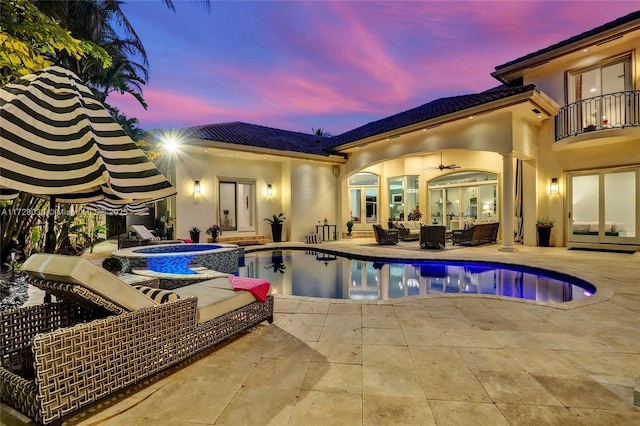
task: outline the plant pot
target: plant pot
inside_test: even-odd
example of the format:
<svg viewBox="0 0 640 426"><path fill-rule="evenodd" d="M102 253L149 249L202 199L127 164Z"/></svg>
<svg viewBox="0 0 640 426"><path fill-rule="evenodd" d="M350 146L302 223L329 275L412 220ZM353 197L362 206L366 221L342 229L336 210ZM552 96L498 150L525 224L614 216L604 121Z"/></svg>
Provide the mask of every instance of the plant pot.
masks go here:
<svg viewBox="0 0 640 426"><path fill-rule="evenodd" d="M271 223L272 233L272 241L275 242L281 242L282 240L282 233L283 225L280 223L273 223L272 225Z"/></svg>
<svg viewBox="0 0 640 426"><path fill-rule="evenodd" d="M218 233L214 231L210 234L211 236L211 240L213 241L210 241L215 243L217 239L218 235Z"/></svg>
<svg viewBox="0 0 640 426"><path fill-rule="evenodd" d="M352 231L352 227L350 226L347 227L348 233L348 235L351 236Z"/></svg>
<svg viewBox="0 0 640 426"><path fill-rule="evenodd" d="M200 241L200 232L196 232L190 231L190 237L193 243L199 243Z"/></svg>
<svg viewBox="0 0 640 426"><path fill-rule="evenodd" d="M550 237L552 227L537 227L538 245L538 246L545 247L549 247Z"/></svg>

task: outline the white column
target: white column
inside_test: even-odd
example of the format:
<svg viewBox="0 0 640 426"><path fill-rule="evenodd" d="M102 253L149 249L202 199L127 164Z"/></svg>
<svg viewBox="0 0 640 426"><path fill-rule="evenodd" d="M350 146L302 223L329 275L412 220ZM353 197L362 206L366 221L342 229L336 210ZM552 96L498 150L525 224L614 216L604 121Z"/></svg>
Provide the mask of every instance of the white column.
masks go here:
<svg viewBox="0 0 640 426"><path fill-rule="evenodd" d="M502 235L502 245L498 251L503 251L512 252L517 250L514 244L514 217L515 213L514 206L515 191L514 170L514 153L501 154L503 158L503 164L502 181L503 185L502 200L503 200L501 221Z"/></svg>

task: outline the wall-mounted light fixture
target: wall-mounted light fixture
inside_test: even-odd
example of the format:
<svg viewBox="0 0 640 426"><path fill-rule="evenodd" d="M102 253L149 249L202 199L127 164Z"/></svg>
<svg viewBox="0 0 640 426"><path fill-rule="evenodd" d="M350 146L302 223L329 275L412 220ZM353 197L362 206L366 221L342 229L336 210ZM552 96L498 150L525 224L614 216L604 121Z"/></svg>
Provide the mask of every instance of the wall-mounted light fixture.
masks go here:
<svg viewBox="0 0 640 426"><path fill-rule="evenodd" d="M549 190L551 194L554 194L559 192L559 188L558 179L556 178L552 178L551 181L550 185Z"/></svg>
<svg viewBox="0 0 640 426"><path fill-rule="evenodd" d="M201 185L199 180L195 180L194 183L194 194L201 194Z"/></svg>
<svg viewBox="0 0 640 426"><path fill-rule="evenodd" d="M266 193L267 197L269 197L273 196L274 191L272 186L271 184L267 184Z"/></svg>

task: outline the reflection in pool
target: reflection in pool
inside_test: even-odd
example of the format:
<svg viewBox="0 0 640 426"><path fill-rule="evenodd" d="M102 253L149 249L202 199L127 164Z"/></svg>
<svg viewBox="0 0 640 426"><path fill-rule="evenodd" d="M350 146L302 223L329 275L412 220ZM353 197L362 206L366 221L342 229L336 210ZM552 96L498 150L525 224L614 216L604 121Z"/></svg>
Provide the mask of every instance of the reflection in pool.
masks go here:
<svg viewBox="0 0 640 426"><path fill-rule="evenodd" d="M239 271L239 275L269 279L276 294L342 299L365 300L383 300L409 296L446 293L495 295L546 302L563 302L590 297L597 290L591 284L569 276L548 271L512 265L478 262L406 260L358 260L316 251L290 250L253 251L245 255L244 264Z"/></svg>

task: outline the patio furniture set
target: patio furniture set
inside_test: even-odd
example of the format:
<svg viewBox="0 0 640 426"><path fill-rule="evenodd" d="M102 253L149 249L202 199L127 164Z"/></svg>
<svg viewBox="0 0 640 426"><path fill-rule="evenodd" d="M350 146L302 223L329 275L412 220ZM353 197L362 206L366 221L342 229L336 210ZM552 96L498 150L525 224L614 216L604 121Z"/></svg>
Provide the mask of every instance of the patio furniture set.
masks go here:
<svg viewBox="0 0 640 426"><path fill-rule="evenodd" d="M375 223L373 227L377 243L381 245L397 244L399 240L408 241L414 241L418 238L420 247L424 249L428 248L441 249L445 247L447 239L450 239L453 245L465 245L472 246L491 243L496 243L498 234L499 223L484 223L476 224L464 230L455 230L447 232L446 227L441 225L421 225L419 229L419 233L417 237L413 231L408 228L401 226L397 228L389 229L385 229Z"/></svg>
<svg viewBox="0 0 640 426"><path fill-rule="evenodd" d="M268 281L242 278L221 273L219 277L171 291L152 288L130 286L117 277L82 257L41 254L34 254L24 264L28 282L55 296L58 301L0 312L0 394L3 401L37 422L45 424L51 423L72 412L161 371L265 321L273 322L273 298Z"/></svg>

